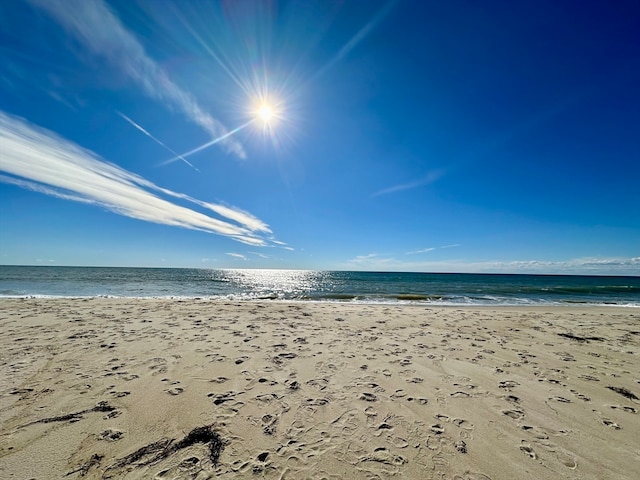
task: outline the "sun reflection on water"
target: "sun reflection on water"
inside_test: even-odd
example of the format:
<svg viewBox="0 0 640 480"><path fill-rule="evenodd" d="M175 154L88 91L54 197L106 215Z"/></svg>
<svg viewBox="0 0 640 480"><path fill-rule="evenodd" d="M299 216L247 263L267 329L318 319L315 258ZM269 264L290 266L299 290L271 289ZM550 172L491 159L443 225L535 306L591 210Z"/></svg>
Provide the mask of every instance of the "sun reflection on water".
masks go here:
<svg viewBox="0 0 640 480"><path fill-rule="evenodd" d="M325 279L326 273L318 271L295 270L261 269L227 269L218 271L224 281L228 282L241 291L245 292L244 296L251 298L296 299L306 296L310 292L316 291Z"/></svg>

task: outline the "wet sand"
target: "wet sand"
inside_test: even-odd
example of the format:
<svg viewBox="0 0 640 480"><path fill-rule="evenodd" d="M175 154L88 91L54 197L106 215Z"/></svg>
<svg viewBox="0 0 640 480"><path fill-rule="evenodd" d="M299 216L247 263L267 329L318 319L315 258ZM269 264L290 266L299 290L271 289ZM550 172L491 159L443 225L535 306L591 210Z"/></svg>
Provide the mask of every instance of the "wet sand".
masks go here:
<svg viewBox="0 0 640 480"><path fill-rule="evenodd" d="M89 478L164 479L249 478L402 478L471 480L526 479L635 479L640 471L640 309L616 308L550 307L518 308L397 306L326 303L224 302L203 300L101 299L4 299L0 299L0 478L13 479Z"/></svg>

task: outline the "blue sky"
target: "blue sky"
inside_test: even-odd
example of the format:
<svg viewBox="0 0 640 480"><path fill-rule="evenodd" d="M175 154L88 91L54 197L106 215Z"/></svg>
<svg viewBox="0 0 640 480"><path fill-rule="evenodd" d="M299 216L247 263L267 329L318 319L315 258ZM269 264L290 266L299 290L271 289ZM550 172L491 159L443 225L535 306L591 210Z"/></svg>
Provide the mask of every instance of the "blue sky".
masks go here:
<svg viewBox="0 0 640 480"><path fill-rule="evenodd" d="M0 264L20 264L274 268L483 272L640 274L640 4L635 1L447 1L231 1L19 0L0 3ZM256 113L266 103L274 114L268 121Z"/></svg>

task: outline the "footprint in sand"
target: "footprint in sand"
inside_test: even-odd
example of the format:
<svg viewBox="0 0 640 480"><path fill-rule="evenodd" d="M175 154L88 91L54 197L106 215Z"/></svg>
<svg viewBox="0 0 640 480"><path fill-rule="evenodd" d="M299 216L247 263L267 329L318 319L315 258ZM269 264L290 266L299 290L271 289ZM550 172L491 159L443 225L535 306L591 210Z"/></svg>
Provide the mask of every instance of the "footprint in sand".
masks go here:
<svg viewBox="0 0 640 480"><path fill-rule="evenodd" d="M466 443L462 440L461 440L454 442L454 446L459 453L466 454L467 452L467 447Z"/></svg>
<svg viewBox="0 0 640 480"><path fill-rule="evenodd" d="M396 437L394 436L391 441L392 444L397 448L401 449L405 448L409 446L409 444L407 440L401 437Z"/></svg>
<svg viewBox="0 0 640 480"><path fill-rule="evenodd" d="M372 393L366 392L362 392L358 398L359 400L363 400L369 402L375 402L378 400L376 395Z"/></svg>
<svg viewBox="0 0 640 480"><path fill-rule="evenodd" d="M616 430L620 430L621 428L618 424L608 419L602 419L602 423L607 426L612 428Z"/></svg>
<svg viewBox="0 0 640 480"><path fill-rule="evenodd" d="M358 463L369 462L375 462L395 466L399 466L404 464L408 461L404 457L394 454L384 447L379 447L374 450L372 454L362 457L358 459Z"/></svg>
<svg viewBox="0 0 640 480"><path fill-rule="evenodd" d="M464 430L473 430L474 428L473 424L472 424L468 421L464 419L456 418L455 417L452 421L453 424L460 428Z"/></svg>
<svg viewBox="0 0 640 480"><path fill-rule="evenodd" d="M124 435L124 432L116 430L109 429L100 433L99 437L97 437L101 440L114 441L120 440Z"/></svg>
<svg viewBox="0 0 640 480"><path fill-rule="evenodd" d="M304 405L311 407L316 407L323 406L329 403L329 400L325 398L309 398L304 401Z"/></svg>
<svg viewBox="0 0 640 480"><path fill-rule="evenodd" d="M493 480L489 476L479 473L469 472L465 472L462 476L458 475L454 476L454 480Z"/></svg>
<svg viewBox="0 0 640 480"><path fill-rule="evenodd" d="M591 398L573 389L570 389L570 392L576 396L578 398L586 402L592 401L591 400Z"/></svg>
<svg viewBox="0 0 640 480"><path fill-rule="evenodd" d="M553 396L555 397L550 397L549 400L558 401L556 402L565 403L571 403L571 400L568 399L564 397L558 396Z"/></svg>
<svg viewBox="0 0 640 480"><path fill-rule="evenodd" d="M501 413L513 419L518 420L524 417L524 413L522 410L518 409L513 409L515 410L502 410Z"/></svg>
<svg viewBox="0 0 640 480"><path fill-rule="evenodd" d="M511 380L508 380L499 382L498 387L509 391L511 389L516 387L520 385L518 382Z"/></svg>
<svg viewBox="0 0 640 480"><path fill-rule="evenodd" d="M180 387L174 387L176 388L167 389L163 391L171 395L175 396L179 395L184 392L184 389Z"/></svg>
<svg viewBox="0 0 640 480"><path fill-rule="evenodd" d="M276 431L276 425L278 421L278 417L276 415L266 414L261 418L263 433L270 436L274 435Z"/></svg>
<svg viewBox="0 0 640 480"><path fill-rule="evenodd" d="M111 391L110 394L116 398L121 398L130 395L131 392L127 391L120 391L122 392L115 391Z"/></svg>
<svg viewBox="0 0 640 480"><path fill-rule="evenodd" d="M391 393L391 398L403 398L407 396L407 392L402 389L397 389L392 395Z"/></svg>
<svg viewBox="0 0 640 480"><path fill-rule="evenodd" d="M434 434L439 435L443 434L445 430L444 429L441 424L433 424L435 425L431 425L430 429Z"/></svg>
<svg viewBox="0 0 640 480"><path fill-rule="evenodd" d="M628 413L636 414L638 410L633 407L625 406L614 405L610 405L610 408L614 409L618 409Z"/></svg>
<svg viewBox="0 0 640 480"><path fill-rule="evenodd" d="M566 467L573 470L577 468L577 460L569 453L562 450L555 451L556 456L561 463Z"/></svg>
<svg viewBox="0 0 640 480"><path fill-rule="evenodd" d="M541 440L545 440L549 438L549 435L545 432L537 427L527 425L523 425L521 428L529 433L534 436L534 438Z"/></svg>
<svg viewBox="0 0 640 480"><path fill-rule="evenodd" d="M470 397L470 394L460 391L456 391L458 392L451 393L450 396L456 398L466 398Z"/></svg>
<svg viewBox="0 0 640 480"><path fill-rule="evenodd" d="M525 444L520 445L520 450L533 459L537 459L537 455L529 444L523 443Z"/></svg>

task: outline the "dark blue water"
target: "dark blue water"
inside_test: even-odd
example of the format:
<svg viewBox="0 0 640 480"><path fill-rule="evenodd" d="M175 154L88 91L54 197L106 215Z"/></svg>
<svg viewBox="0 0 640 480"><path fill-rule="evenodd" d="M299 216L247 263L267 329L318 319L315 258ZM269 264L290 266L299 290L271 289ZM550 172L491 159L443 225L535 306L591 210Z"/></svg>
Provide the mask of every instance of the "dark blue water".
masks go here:
<svg viewBox="0 0 640 480"><path fill-rule="evenodd" d="M108 296L125 297L199 297L244 300L254 299L336 301L374 303L415 303L441 305L566 305L573 304L630 306L640 307L640 277L533 275L453 274L313 271L291 270L233 270L79 267L42 267L0 266L0 296L10 297L33 296L78 297Z"/></svg>

